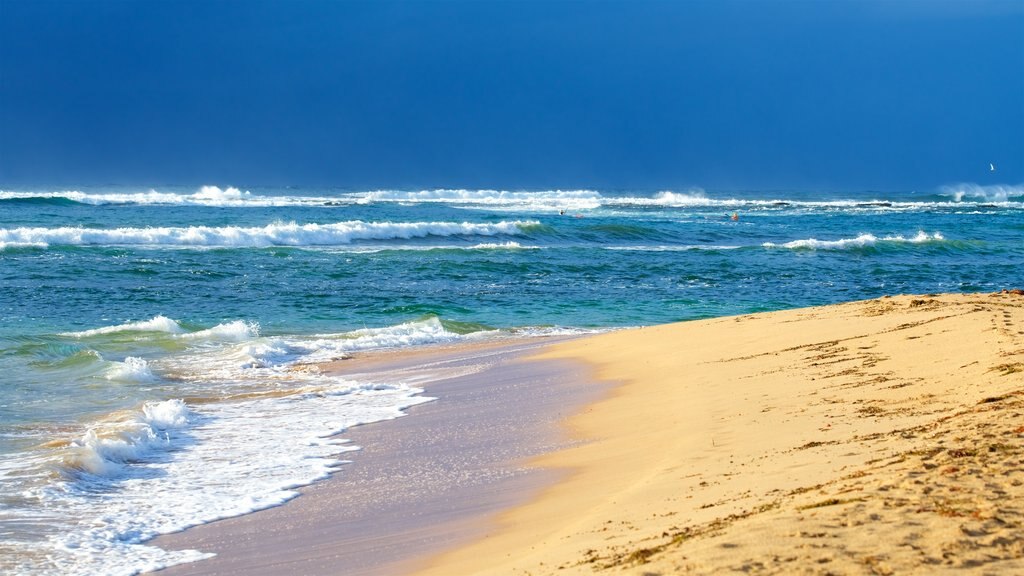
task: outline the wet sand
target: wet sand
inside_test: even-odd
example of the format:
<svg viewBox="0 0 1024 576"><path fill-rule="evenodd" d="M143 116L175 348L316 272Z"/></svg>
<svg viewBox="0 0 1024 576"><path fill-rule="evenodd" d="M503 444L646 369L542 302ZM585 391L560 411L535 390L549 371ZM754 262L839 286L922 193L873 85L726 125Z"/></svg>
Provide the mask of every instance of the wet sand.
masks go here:
<svg viewBox="0 0 1024 576"><path fill-rule="evenodd" d="M152 544L169 549L196 549L217 553L214 558L161 570L161 576L226 574L251 575L306 574L359 575L408 573L406 563L469 541L485 533L496 512L527 501L563 476L561 472L525 467L527 459L571 444L560 423L586 403L593 401L608 388L582 377L581 366L564 361L524 362L522 358L559 339L546 338L427 348L404 352L369 354L327 366L326 370L363 382L404 382L426 389L425 395L438 399L409 409L409 415L396 420L355 427L340 435L363 449L344 454L351 461L329 479L301 489L301 496L281 506L155 538Z"/></svg>

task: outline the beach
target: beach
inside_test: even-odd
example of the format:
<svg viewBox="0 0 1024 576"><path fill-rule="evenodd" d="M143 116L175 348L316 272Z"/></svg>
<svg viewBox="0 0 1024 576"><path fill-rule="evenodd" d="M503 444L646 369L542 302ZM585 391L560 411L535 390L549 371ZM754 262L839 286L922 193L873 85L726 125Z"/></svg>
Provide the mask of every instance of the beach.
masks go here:
<svg viewBox="0 0 1024 576"><path fill-rule="evenodd" d="M799 573L818 574L1023 573L1021 515L1024 243L1024 0L650 1L261 1L257 2L0 0L0 513L0 576L312 576Z"/></svg>
<svg viewBox="0 0 1024 576"><path fill-rule="evenodd" d="M559 338L531 338L366 354L325 366L325 371L362 381L412 381L427 388L436 400L412 408L406 418L351 428L342 437L362 449L344 454L349 463L330 479L303 489L301 496L285 505L159 537L149 544L170 550L197 549L218 554L209 560L179 565L158 572L162 575L249 574L273 575L293 571L305 574L385 575L409 572L420 557L478 538L496 513L537 496L542 488L563 477L565 472L526 466L528 459L574 443L559 423L610 387L585 380L583 366L563 361L522 361Z"/></svg>
<svg viewBox="0 0 1024 576"><path fill-rule="evenodd" d="M720 318L626 330L550 343L534 341L510 353L507 342L482 348L494 361L492 371L474 372L461 382L463 394L474 387L489 404L506 388L506 402L521 403L526 393L534 410L508 420L488 442L473 442L475 435L445 434L446 448L427 462L465 452L478 459L475 470L533 470L525 473L485 474L479 481L460 484L442 473L420 494L399 488L397 507L366 497L374 480L360 471L360 454L339 474L282 507L164 537L159 546L212 545L218 557L166 570L166 574L299 573L318 574L654 574L751 572L773 574L896 574L959 571L982 574L1014 574L1024 569L1024 300L1020 293L898 296L835 305ZM453 425L454 413L418 414L444 403L445 385L458 398L459 385L439 381L440 401L413 408L408 419L364 427L367 447L391 435L400 422L410 437L423 438ZM391 372L479 363L481 352L424 349L384 363ZM351 517L368 525L345 531L349 508L336 498L343 493L367 507ZM498 454L501 436L526 440L531 430L546 440L522 441L527 448ZM386 443L368 462L411 457ZM335 370L380 370L379 359L362 364L334 365ZM552 408L569 398L588 401L568 413Z"/></svg>
<svg viewBox="0 0 1024 576"><path fill-rule="evenodd" d="M519 510L579 475L581 451L549 456L574 442L597 446L611 477L590 483L611 494L645 468L630 459L651 452L696 475L710 462L815 459L860 466L846 443L817 445L781 457L762 443L800 432L796 446L836 440L835 430L806 435L798 424L817 432L815 395L832 398L828 384L861 377L852 373L825 378L797 357L800 347L889 329L954 305L926 294L972 294L976 299L1020 284L1024 188L970 185L916 192L552 190L348 190L333 188L170 186L154 189L115 185L64 189L0 190L6 222L0 234L0 468L0 572L22 575L127 575L173 567L168 573L290 568L309 573L391 574L428 567L435 557L495 533L506 510ZM875 385L850 389L862 394L828 407L882 410L877 417L855 412L849 436L877 433L909 418L881 404L890 373L930 380L931 366L917 366L880 336L873 352ZM677 510L658 535L772 503L761 497L737 498L735 480L702 492L696 510ZM637 454L626 454L569 418L604 397L638 399L612 409L606 428ZM945 354L969 368L948 371L966 379L981 354L1011 353L1018 348L967 333ZM639 387L648 363L668 389ZM785 491L800 487L773 472L760 480ZM725 420L733 412L759 416L763 428ZM980 382L1012 383L1018 372L986 373ZM688 428L657 415L661 397ZM559 561L570 566L588 549L613 554L595 542ZM944 334L920 334L901 344L927 346ZM798 471L823 483L833 476L814 467ZM861 318L855 301L887 312ZM554 517L577 518L583 501ZM635 548L661 550L657 539L637 542ZM923 395L932 384L893 389ZM829 304L848 316L828 321ZM854 369L840 353L837 370ZM537 537L560 524L546 520Z"/></svg>
<svg viewBox="0 0 1024 576"><path fill-rule="evenodd" d="M725 573L898 574L964 569L967 573L1021 573L1024 560L1024 298L1018 294L902 296L816 308L740 316L613 333L556 346L542 357L583 360L594 366L594 377L621 383L610 397L570 420L572 431L587 443L537 460L536 465L571 470L571 475L528 505L504 513L484 540L433 559L421 574Z"/></svg>

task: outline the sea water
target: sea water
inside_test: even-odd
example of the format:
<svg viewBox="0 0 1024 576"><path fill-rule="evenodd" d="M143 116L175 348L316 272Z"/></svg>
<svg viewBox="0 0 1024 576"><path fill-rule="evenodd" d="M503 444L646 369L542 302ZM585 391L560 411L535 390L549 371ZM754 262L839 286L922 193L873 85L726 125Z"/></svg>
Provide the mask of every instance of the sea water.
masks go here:
<svg viewBox="0 0 1024 576"><path fill-rule="evenodd" d="M1024 286L1024 187L962 184L924 192L660 191L345 190L253 187L22 189L0 191L0 572L12 574L130 574L205 557L205 551L169 552L145 544L152 536L276 505L296 496L296 489L337 471L353 448L335 435L353 425L397 418L408 407L431 400L419 383L350 381L323 373L318 365L362 351L474 340L566 334L847 301L898 293L985 292Z"/></svg>

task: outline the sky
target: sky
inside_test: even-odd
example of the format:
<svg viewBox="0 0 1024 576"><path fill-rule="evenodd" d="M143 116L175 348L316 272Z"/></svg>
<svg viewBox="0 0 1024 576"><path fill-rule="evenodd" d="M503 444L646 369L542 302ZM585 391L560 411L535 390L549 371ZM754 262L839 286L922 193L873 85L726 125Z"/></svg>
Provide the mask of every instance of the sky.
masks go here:
<svg viewBox="0 0 1024 576"><path fill-rule="evenodd" d="M110 185L334 186L352 189L402 188L597 189L792 189L929 190L960 182L1019 185L1024 182L1024 0L405 1L249 0L0 0L0 187Z"/></svg>

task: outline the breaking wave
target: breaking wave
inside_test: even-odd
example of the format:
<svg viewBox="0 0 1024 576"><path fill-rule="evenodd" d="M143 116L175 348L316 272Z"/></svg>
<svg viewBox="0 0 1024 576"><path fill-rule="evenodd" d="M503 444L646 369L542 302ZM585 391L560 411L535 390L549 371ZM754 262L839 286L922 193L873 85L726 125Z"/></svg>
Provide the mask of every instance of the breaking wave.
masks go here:
<svg viewBox="0 0 1024 576"><path fill-rule="evenodd" d="M954 202L976 201L998 203L1003 203L1015 200L1024 200L1024 185L981 185L970 183L962 183L942 187L941 195L951 198Z"/></svg>
<svg viewBox="0 0 1024 576"><path fill-rule="evenodd" d="M145 403L139 412L125 420L109 422L92 427L81 437L71 442L64 463L67 472L73 476L78 473L85 473L96 476L112 477L121 473L125 465L135 462L140 462L153 457L155 453L170 448L171 440L167 434L169 430L183 428L189 424L191 412L181 399Z"/></svg>
<svg viewBox="0 0 1024 576"><path fill-rule="evenodd" d="M915 236L909 238L899 235L887 236L880 238L872 234L863 234L853 238L833 240L819 240L814 238L797 240L781 244L766 242L762 245L767 248L777 248L823 250L838 250L871 247L881 243L902 244L920 244L932 242L939 242L945 240L941 233L929 234L920 230Z"/></svg>
<svg viewBox="0 0 1024 576"><path fill-rule="evenodd" d="M216 247L327 246L346 245L355 241L370 240L380 241L403 240L432 237L483 236L521 235L523 228L539 223L518 221L491 223L449 222L375 222L349 221L330 224L277 223L259 227L216 227L204 226L97 229L78 227L0 229L0 246L10 244L40 247L56 245L75 246L133 245L183 247Z"/></svg>
<svg viewBox="0 0 1024 576"><path fill-rule="evenodd" d="M158 315L149 320L136 322L132 322L82 331L78 332L66 333L63 335L74 337L86 337L125 332L161 332L171 334L183 334L185 331L177 322L162 315Z"/></svg>
<svg viewBox="0 0 1024 576"><path fill-rule="evenodd" d="M344 197L272 195L259 195L233 187L222 188L211 185L207 185L192 193L161 192L153 189L143 192L85 192L76 190L62 191L0 191L0 202L11 203L29 203L59 205L72 205L76 204L97 206L108 205L185 206L230 207L234 208L251 207L270 207L312 205L337 205L344 202Z"/></svg>
<svg viewBox="0 0 1024 576"><path fill-rule="evenodd" d="M381 203L400 204L444 204L457 207L546 212L588 211L603 208L710 208L772 210L785 209L920 210L961 203L999 203L1024 201L1024 185L984 185L961 183L941 187L937 193L920 196L881 194L875 199L808 199L800 193L781 193L775 198L752 198L742 193L719 192L713 195L698 187L682 190L664 190L651 194L643 192L600 192L593 190L508 190L484 189L380 190L357 192L330 190L306 195L280 192L256 193L234 187L207 185L188 193L151 190L140 192L66 190L62 191L0 191L0 203L63 205L111 205L190 206L243 208L302 206L309 207L331 207Z"/></svg>
<svg viewBox="0 0 1024 576"><path fill-rule="evenodd" d="M122 362L113 362L106 372L106 378L113 381L132 382L150 382L156 379L145 359L130 356L125 358Z"/></svg>

